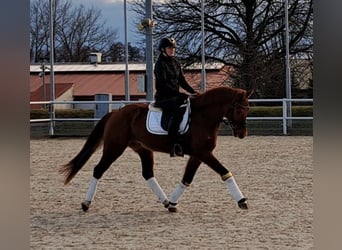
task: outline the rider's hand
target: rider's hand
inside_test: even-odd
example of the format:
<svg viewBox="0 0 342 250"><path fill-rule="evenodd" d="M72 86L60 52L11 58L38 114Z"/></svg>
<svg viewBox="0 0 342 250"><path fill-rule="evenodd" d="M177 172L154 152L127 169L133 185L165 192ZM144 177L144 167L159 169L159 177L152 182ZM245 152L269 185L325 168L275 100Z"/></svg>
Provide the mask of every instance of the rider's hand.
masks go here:
<svg viewBox="0 0 342 250"><path fill-rule="evenodd" d="M196 90L194 94L193 92L190 96L190 98L192 98L196 97L201 94L201 93L197 91Z"/></svg>

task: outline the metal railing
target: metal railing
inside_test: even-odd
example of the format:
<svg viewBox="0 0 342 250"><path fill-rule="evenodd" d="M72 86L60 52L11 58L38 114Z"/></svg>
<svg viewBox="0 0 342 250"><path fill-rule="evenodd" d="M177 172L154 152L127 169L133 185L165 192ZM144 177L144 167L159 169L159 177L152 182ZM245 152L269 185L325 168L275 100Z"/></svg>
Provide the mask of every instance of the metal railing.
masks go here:
<svg viewBox="0 0 342 250"><path fill-rule="evenodd" d="M309 117L287 116L287 111L288 103L298 102L313 103L313 99L290 99L285 98L281 99L250 99L249 102L252 103L262 102L263 103L282 103L282 116L274 117L259 117L248 116L247 120L282 120L282 130L284 135L288 135L288 127L291 126L291 121L296 120L313 120L313 117ZM82 109L78 107L80 107L83 105L88 105L88 109L95 109L96 105L101 104L111 104L113 109L117 109L124 106L128 104L137 103L149 103L151 102L146 100L138 101L127 101L121 100L123 101L34 101L30 102L30 105L44 105L49 107L51 105L69 105L71 109ZM101 117L87 118L56 118L54 113L50 113L50 118L40 119L30 119L30 123L50 122L49 135L54 135L54 121L97 121L101 119Z"/></svg>
<svg viewBox="0 0 342 250"><path fill-rule="evenodd" d="M287 113L288 104L287 106L288 103L297 102L308 102L313 103L313 99L290 99L284 98L282 99L250 99L249 101L250 103L257 102L281 102L282 104L282 116L280 117L248 117L247 120L282 120L283 134L287 136L287 131L289 126L291 125L291 121L294 120L313 120L313 117L301 117L295 116L297 117L291 116L292 117L287 116L288 112Z"/></svg>

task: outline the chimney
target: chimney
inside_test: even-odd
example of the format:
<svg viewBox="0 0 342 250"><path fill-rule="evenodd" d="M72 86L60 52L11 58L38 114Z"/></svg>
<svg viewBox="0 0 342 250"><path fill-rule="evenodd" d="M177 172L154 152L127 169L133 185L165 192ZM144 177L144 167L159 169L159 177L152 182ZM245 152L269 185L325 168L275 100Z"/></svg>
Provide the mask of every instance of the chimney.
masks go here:
<svg viewBox="0 0 342 250"><path fill-rule="evenodd" d="M90 58L90 63L93 64L101 63L101 61L102 53L90 53L89 60Z"/></svg>

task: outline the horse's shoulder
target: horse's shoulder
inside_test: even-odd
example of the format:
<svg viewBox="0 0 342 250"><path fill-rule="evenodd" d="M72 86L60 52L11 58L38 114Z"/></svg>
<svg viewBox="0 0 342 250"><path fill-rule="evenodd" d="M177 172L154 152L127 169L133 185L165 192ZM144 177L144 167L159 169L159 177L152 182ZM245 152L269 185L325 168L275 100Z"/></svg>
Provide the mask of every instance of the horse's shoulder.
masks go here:
<svg viewBox="0 0 342 250"><path fill-rule="evenodd" d="M125 105L122 109L130 110L145 109L148 107L148 104L144 103L132 103Z"/></svg>
<svg viewBox="0 0 342 250"><path fill-rule="evenodd" d="M118 109L117 115L130 117L131 115L135 115L134 116L140 113L144 112L148 109L148 105L144 103L129 103L131 104L126 104L126 105Z"/></svg>

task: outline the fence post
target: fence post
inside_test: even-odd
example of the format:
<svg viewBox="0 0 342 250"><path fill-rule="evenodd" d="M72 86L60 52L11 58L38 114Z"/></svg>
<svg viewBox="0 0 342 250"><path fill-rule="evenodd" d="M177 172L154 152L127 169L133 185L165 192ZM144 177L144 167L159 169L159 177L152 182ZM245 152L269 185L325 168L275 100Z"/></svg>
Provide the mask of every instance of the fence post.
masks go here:
<svg viewBox="0 0 342 250"><path fill-rule="evenodd" d="M285 99L283 99L282 102L283 109L282 113L283 121L283 134L286 135L287 135L287 103Z"/></svg>

